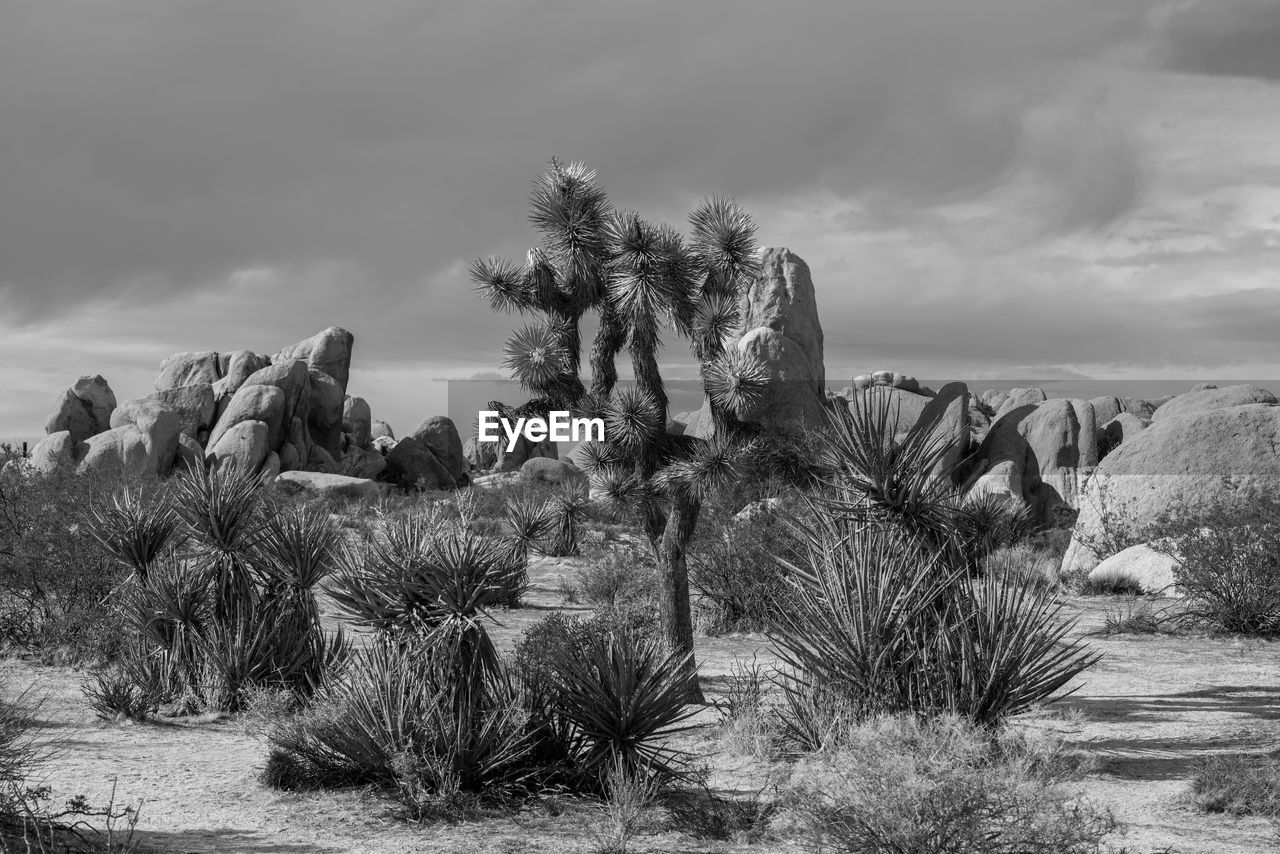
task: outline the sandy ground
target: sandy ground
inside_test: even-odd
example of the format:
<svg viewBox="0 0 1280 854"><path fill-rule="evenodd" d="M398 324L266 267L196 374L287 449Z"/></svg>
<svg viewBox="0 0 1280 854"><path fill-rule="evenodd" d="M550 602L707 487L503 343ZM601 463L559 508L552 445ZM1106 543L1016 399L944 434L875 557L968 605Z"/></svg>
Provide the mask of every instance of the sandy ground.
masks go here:
<svg viewBox="0 0 1280 854"><path fill-rule="evenodd" d="M11 661L0 664L0 672L12 688L28 686L44 701L40 713L41 733L57 748L42 774L59 798L84 793L94 802L106 803L115 781L118 801L143 803L139 832L148 849L171 852L572 852L593 850L598 807L574 803L564 812L537 805L520 814L451 825L414 825L392 815L386 802L366 792L290 795L265 788L256 781L266 753L263 744L235 720L173 724L109 724L95 720L79 692L84 673ZM1132 852L1172 851L1223 854L1280 850L1280 838L1268 820L1199 814L1185 804L1190 762L1210 753L1250 753L1280 749L1280 644L1200 638L1123 636L1090 638L1104 659L1082 679L1077 694L1024 722L1026 726L1051 728L1098 758L1098 769L1085 780L1086 795L1111 808L1127 830L1112 841ZM536 564L530 608L504 615L495 636L504 644L560 603L559 575L572 567L544 559ZM768 657L766 640L758 635L701 640L698 653L712 695L737 658ZM709 852L778 850L787 846L770 842L753 848L700 840L658 827L632 845L635 852ZM712 758L714 786L754 790L746 759ZM1098 628L1112 600L1079 599L1068 604L1081 618L1080 632ZM690 734L684 747L710 757L715 737L708 727ZM716 716L709 709L697 718L710 724Z"/></svg>

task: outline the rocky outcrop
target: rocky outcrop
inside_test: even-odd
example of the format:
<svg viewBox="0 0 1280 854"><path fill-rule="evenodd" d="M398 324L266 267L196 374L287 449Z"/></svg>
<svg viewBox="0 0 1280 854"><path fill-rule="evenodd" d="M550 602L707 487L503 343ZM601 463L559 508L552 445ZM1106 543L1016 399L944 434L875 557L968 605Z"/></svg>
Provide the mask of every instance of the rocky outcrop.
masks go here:
<svg viewBox="0 0 1280 854"><path fill-rule="evenodd" d="M1162 534L1154 528L1165 513L1198 517L1245 510L1280 487L1280 405L1247 404L1192 412L1159 419L1140 432L1128 437L1103 459L1084 490L1071 544L1063 560L1063 571L1077 573L1092 569L1099 561L1110 556L1107 545L1124 539L1146 541Z"/></svg>
<svg viewBox="0 0 1280 854"><path fill-rule="evenodd" d="M52 434L65 431L70 433L73 442L78 442L109 429L111 415L116 406L116 398L107 381L99 375L81 377L64 392L45 422L45 433Z"/></svg>
<svg viewBox="0 0 1280 854"><path fill-rule="evenodd" d="M380 420L373 420L371 424L371 428L370 432L373 439L382 438L395 439L395 433L388 422Z"/></svg>

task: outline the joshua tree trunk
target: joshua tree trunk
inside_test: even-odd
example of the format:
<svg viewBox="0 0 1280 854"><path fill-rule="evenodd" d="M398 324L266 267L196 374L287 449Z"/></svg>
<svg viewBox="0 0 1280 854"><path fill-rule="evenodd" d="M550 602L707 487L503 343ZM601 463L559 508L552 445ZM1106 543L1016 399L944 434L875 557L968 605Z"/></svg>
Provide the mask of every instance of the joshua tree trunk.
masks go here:
<svg viewBox="0 0 1280 854"><path fill-rule="evenodd" d="M688 655L688 667L691 675L696 672L692 624L689 603L689 590L687 560L687 548L692 538L700 509L698 500L681 498L675 501L668 513L660 534L651 537L657 564L660 629L666 646L671 652ZM688 702L703 703L703 695L694 677Z"/></svg>

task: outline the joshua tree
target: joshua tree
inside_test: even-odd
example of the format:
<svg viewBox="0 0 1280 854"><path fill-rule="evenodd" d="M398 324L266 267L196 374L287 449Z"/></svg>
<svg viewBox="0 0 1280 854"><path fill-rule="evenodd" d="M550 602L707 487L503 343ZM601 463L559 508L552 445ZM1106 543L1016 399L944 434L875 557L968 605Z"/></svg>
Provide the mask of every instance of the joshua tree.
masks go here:
<svg viewBox="0 0 1280 854"><path fill-rule="evenodd" d="M614 211L594 172L582 164L553 161L531 190L529 221L542 237L522 266L497 257L474 261L470 274L495 310L533 315L538 321L515 333L506 344L506 368L537 397L510 414L537 415L554 408L605 419L605 441L590 444L585 466L596 488L638 517L658 563L660 622L667 646L692 658L692 626L689 608L686 556L705 496L740 479L753 430L734 415L758 400L768 378L762 366L730 345L738 324L739 290L758 271L754 221L729 198L706 199L690 216L691 233L688 239L670 225L649 223L631 211ZM710 434L699 439L667 433L668 400L658 360L664 326L690 341L713 417ZM580 320L589 310L598 313L600 325L590 353L590 387L582 380ZM618 386L616 359L628 347L635 385Z"/></svg>

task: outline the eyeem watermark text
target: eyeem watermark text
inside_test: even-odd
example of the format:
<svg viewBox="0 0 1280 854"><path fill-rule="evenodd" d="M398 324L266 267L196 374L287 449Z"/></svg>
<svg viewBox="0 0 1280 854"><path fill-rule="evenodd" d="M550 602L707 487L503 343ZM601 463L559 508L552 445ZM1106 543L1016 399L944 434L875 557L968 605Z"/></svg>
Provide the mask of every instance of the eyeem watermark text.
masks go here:
<svg viewBox="0 0 1280 854"><path fill-rule="evenodd" d="M478 413L478 427L477 438L481 441L499 441L499 427L507 439L506 452L513 452L521 436L534 443L550 440L556 442L604 441L604 421L600 418L572 417L568 411L558 410L549 411L548 418L519 418L513 423L493 410L483 410Z"/></svg>

